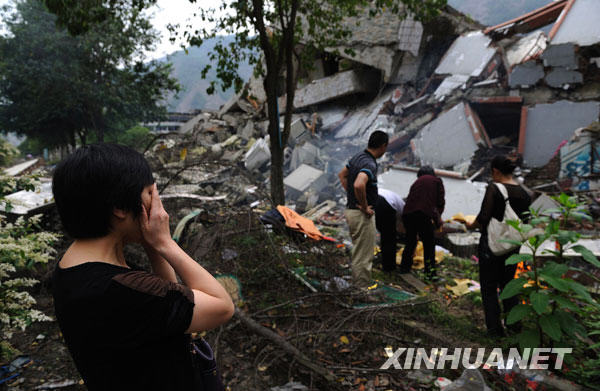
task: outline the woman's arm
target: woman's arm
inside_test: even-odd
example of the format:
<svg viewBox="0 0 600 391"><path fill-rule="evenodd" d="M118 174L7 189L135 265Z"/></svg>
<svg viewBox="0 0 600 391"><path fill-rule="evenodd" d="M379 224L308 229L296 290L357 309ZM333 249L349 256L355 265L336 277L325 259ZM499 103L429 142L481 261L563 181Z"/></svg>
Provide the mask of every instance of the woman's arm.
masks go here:
<svg viewBox="0 0 600 391"><path fill-rule="evenodd" d="M494 201L494 194L495 186L493 183L489 183L487 188L481 205L480 211L474 222L470 224L466 224L468 229L482 228L487 226L493 215Z"/></svg>
<svg viewBox="0 0 600 391"><path fill-rule="evenodd" d="M142 204L143 211L141 219L141 228L146 242L151 244L152 249L179 275L184 284L193 290L195 304L191 323L187 331L194 332L208 330L227 322L234 313L234 305L229 295L219 282L204 268L185 253L171 237L169 227L169 217L162 204L157 190L154 186L150 211L146 211Z"/></svg>

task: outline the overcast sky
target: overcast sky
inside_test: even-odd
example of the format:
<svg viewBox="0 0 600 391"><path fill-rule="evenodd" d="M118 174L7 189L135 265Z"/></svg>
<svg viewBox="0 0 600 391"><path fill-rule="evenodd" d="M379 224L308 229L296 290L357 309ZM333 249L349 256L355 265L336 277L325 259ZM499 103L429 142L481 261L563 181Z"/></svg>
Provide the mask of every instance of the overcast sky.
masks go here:
<svg viewBox="0 0 600 391"><path fill-rule="evenodd" d="M186 0L158 0L157 5L149 10L150 14L153 15L152 20L155 27L161 34L161 40L157 45L157 49L148 55L153 58L159 58L180 49L180 41L173 44L169 42L170 34L166 26L170 23L174 24L178 23L185 27L187 19L192 17L196 10L203 5L214 5L214 1L206 0L200 0L193 4ZM0 7L10 3L10 0L0 0ZM196 19L195 23L199 23Z"/></svg>

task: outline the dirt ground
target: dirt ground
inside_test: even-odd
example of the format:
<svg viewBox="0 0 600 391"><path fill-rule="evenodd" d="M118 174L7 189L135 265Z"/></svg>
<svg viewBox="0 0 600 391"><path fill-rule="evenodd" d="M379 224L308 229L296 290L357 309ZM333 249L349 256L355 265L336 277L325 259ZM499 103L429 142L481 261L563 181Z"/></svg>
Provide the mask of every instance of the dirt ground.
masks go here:
<svg viewBox="0 0 600 391"><path fill-rule="evenodd" d="M349 257L346 249L333 243L308 241L296 235L263 228L255 214L248 210L231 213L201 213L189 224L180 243L184 249L214 274L235 276L241 284L241 300L239 310L301 352L315 365L326 369L335 376L334 382L328 382L288 352L276 341L257 334L237 315L225 325L204 335L215 351L224 382L230 390L265 390L294 381L301 383L311 390L423 390L438 389L431 384L435 377L458 378L462 371L454 370L416 372L378 369L386 359L384 347L470 347L474 348L495 345L485 334L482 309L476 295L452 296L444 285L456 277L477 279L474 260L451 258L441 263L439 269L444 280L420 293L396 275L386 276L375 265L373 277L414 294L414 299L386 307L378 307L351 292L311 291L289 271L299 267L318 270L313 278L347 273ZM86 390L63 342L57 322L34 324L24 332L16 333L10 342L33 361L12 383L0 386L0 390L35 390L72 380L72 385L53 388L64 390ZM54 315L48 278L56 260L45 270L38 271L38 277L42 282L35 292L39 308L49 315ZM488 385L495 390L526 390L525 380L513 379L509 383L494 371L482 371ZM127 257L143 267L143 256L138 248L128 249Z"/></svg>

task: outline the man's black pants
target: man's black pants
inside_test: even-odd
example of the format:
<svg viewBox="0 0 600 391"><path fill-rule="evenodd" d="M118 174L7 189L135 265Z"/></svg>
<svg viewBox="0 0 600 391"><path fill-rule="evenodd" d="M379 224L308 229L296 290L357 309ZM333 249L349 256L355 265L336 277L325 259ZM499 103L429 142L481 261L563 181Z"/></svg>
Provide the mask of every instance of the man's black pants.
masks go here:
<svg viewBox="0 0 600 391"><path fill-rule="evenodd" d="M376 227L380 233L382 257L382 270L385 272L390 272L395 270L396 264L396 246L397 242L396 219L396 211L387 201L384 197L379 196L375 209Z"/></svg>
<svg viewBox="0 0 600 391"><path fill-rule="evenodd" d="M501 319L501 313L498 290L501 292L504 288L514 277L516 271L517 265L505 265L506 259L519 250L500 256L494 255L489 248L487 235L483 234L481 237L478 249L480 281L482 301L487 329L492 333L502 335L503 331ZM504 314L508 314L513 307L518 304L519 300L517 295L508 299L502 300Z"/></svg>
<svg viewBox="0 0 600 391"><path fill-rule="evenodd" d="M417 234L423 243L425 264L425 274L430 277L435 276L435 249L434 232L435 228L431 217L422 212L416 211L402 216L406 233L406 245L402 255L402 259L400 269L400 273L409 273L412 267L414 252L417 245Z"/></svg>

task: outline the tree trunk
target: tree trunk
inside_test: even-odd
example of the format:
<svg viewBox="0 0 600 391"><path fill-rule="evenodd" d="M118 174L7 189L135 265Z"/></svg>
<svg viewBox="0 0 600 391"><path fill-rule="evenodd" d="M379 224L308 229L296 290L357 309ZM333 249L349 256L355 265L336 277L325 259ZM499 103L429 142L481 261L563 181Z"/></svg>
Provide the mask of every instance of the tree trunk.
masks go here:
<svg viewBox="0 0 600 391"><path fill-rule="evenodd" d="M269 127L270 142L271 162L271 175L270 179L271 193L271 200L274 206L285 204L285 197L283 181L283 146L280 133L279 124L279 116L277 104L277 76L272 74L267 73L264 82L264 86L267 96L267 100Z"/></svg>

